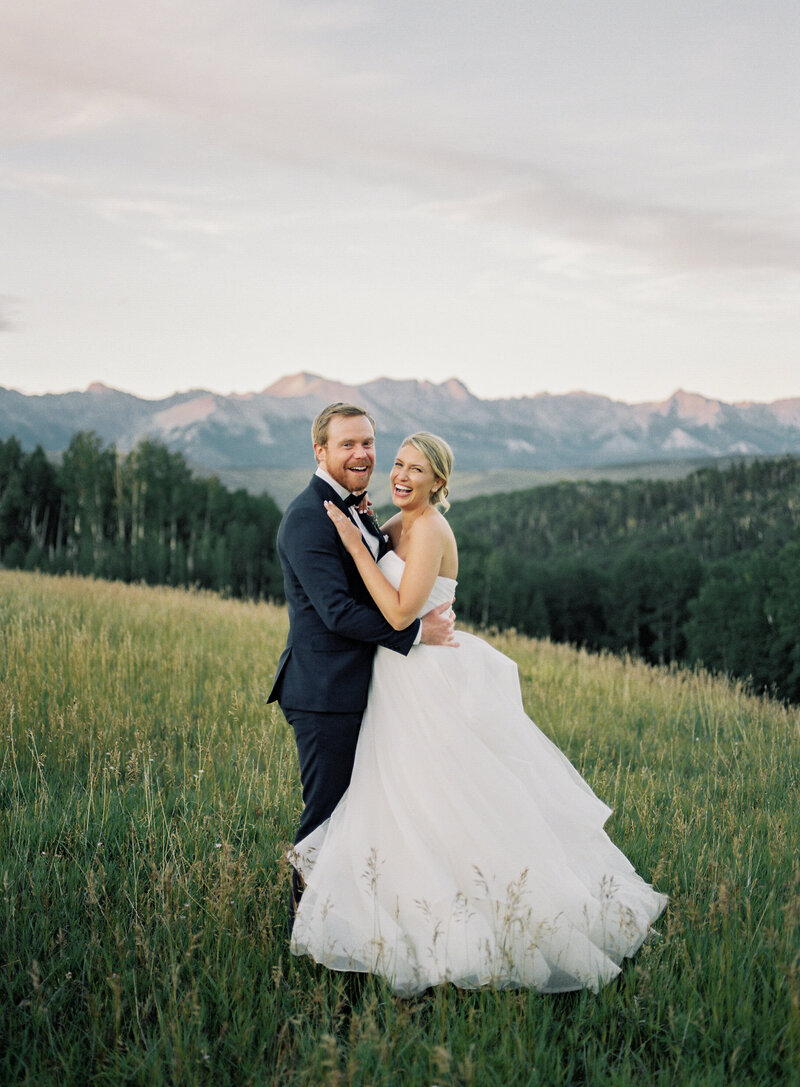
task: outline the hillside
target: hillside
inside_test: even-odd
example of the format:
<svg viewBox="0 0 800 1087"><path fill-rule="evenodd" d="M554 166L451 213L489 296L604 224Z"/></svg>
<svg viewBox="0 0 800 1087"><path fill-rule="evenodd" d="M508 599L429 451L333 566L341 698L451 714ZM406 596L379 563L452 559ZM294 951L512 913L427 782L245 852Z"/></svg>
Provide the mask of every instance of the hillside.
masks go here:
<svg viewBox="0 0 800 1087"><path fill-rule="evenodd" d="M564 481L609 480L620 482L630 479L672 479L681 478L702 467L725 467L731 463L747 462L748 458L738 456L734 458L692 458L590 467L534 468L485 468L469 470L456 466L450 490L454 500L459 502L489 494L504 494ZM232 489L243 488L253 495L268 494L282 510L307 483L315 467L309 454L301 468L218 468L214 473L224 485ZM374 474L369 490L376 506L388 507L392 503L388 471L379 469ZM199 475L210 475L209 470L195 464L194 469Z"/></svg>
<svg viewBox="0 0 800 1087"><path fill-rule="evenodd" d="M755 688L800 702L800 461L787 457L701 469L684 477L566 482L454 503L450 517L460 543L458 614L484 627L508 628L590 648L634 653L654 662L696 662L752 681ZM281 599L284 585L274 545L280 513L270 496L227 491L216 477L195 478L181 454L146 439L126 456L104 447L95 434L75 434L56 469L39 448L27 455L14 438L0 443L0 565L217 589L239 596Z"/></svg>
<svg viewBox="0 0 800 1087"><path fill-rule="evenodd" d="M485 626L514 627L525 632L598 649L637 653L654 662L697 661L753 681L754 685L800 701L800 460L788 458L697 471L682 479L560 483L514 494L495 495L454 504L448 517L460 542L459 614Z"/></svg>
<svg viewBox="0 0 800 1087"><path fill-rule="evenodd" d="M278 710L263 703L286 632L285 609L177 590L0 571L0 692L5 734L0 781L0 850L2 854L0 1080L46 1087L248 1083L285 1087L347 1083L527 1087L533 1069L542 1083L691 1084L761 1087L792 1082L800 1060L799 1007L800 877L793 845L800 835L800 722L797 713L699 671L660 668L508 635L490 639L518 663L525 708L615 810L607 830L638 868L671 897L656 934L603 992L546 997L528 991L464 992L445 986L407 1002L376 981L326 971L287 954L287 849L300 804L292 735Z"/></svg>
<svg viewBox="0 0 800 1087"><path fill-rule="evenodd" d="M800 458L784 458L701 468L675 479L569 480L512 493L499 493L454 504L449 518L459 537L478 538L492 551L512 545L517 552L523 544L526 557L544 559L569 552L577 556L598 555L609 557L621 548L680 546L701 559L712 560L763 545L777 548L800 528Z"/></svg>

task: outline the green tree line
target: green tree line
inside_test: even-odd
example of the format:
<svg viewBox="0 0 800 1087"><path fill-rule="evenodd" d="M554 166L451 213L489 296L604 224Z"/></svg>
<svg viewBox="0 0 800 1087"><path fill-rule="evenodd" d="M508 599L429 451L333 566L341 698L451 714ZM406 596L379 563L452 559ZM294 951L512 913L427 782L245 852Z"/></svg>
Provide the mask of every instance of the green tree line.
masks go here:
<svg viewBox="0 0 800 1087"><path fill-rule="evenodd" d="M216 478L195 477L180 453L171 452L161 443L145 439L125 456L90 432L75 433L58 466L52 465L40 447L26 454L15 437L0 442L0 563L5 566L59 573L75 573L117 580L200 587L253 598L282 598L284 586L274 544L281 512L269 496L254 496L241 489L230 493Z"/></svg>
<svg viewBox="0 0 800 1087"><path fill-rule="evenodd" d="M512 627L529 634L603 650L634 653L651 662L693 662L753 681L754 687L800 702L800 460L788 457L767 461L741 462L724 470L705 468L679 480L565 483L455 503L448 516L460 543L458 615L484 626Z"/></svg>
<svg viewBox="0 0 800 1087"><path fill-rule="evenodd" d="M678 481L570 482L456 502L448 515L460 544L458 617L485 627L514 628L531 635L617 653L630 652L652 662L694 662L753 681L754 687L800 702L800 459L788 457L700 470ZM274 543L281 512L270 497L228 490L215 478L195 477L182 456L149 439L124 456L89 432L75 434L57 467L38 448L26 454L13 436L0 444L0 565L59 573L71 572L113 579L203 587L245 597L283 599L283 583Z"/></svg>

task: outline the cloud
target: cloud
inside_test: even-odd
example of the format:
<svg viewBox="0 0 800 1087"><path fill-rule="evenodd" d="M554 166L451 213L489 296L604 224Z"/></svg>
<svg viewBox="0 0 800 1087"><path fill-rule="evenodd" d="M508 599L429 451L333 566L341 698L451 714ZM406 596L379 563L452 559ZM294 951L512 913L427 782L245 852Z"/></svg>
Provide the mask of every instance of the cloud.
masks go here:
<svg viewBox="0 0 800 1087"><path fill-rule="evenodd" d="M186 256L186 243L199 239L218 244L247 228L248 218L241 209L230 207L224 196L190 186L169 185L137 179L127 183L124 179L100 177L90 172L62 172L16 169L0 169L0 189L36 194L39 198L86 209L105 221L129 228L142 244L174 257Z"/></svg>
<svg viewBox="0 0 800 1087"><path fill-rule="evenodd" d="M151 143L154 164L162 147L173 145L173 168L184 174L207 147L210 159L229 153L267 166L305 170L396 188L396 200L465 226L506 226L521 233L543 264L566 271L590 268L592 255L643 272L800 272L800 237L792 220L760 209L757 193L738 205L713 198L714 154L703 155L699 141L681 169L707 175L705 207L664 197L665 186L645 171L636 196L618 194L612 181L587 182L593 162L614 153L587 128L580 175L565 162L532 159L535 136L521 131L518 158L471 148L492 146L489 131L468 132L474 101L465 101L458 130L444 131L437 119L437 102L446 82L420 87L403 81L413 69L377 67L378 54L355 46L375 28L375 8L358 2L275 0L245 0L234 7L222 0L149 0L135 5L117 0L78 0L53 6L40 0L18 0L0 10L0 70L11 93L0 122L8 140L27 142L62 140L73 165L60 191L88 204L107 220L141 227L143 233L224 236L236 218L220 199L189 183L178 193L140 163L117 164L113 151L91 177L77 150L88 156L102 137ZM650 129L649 140L680 144L681 125L663 116ZM637 140L625 139L625 153L648 156L648 126L638 112ZM752 151L755 172L772 164ZM619 131L631 133L631 118L618 117ZM121 182L107 164L131 176ZM744 49L738 33L729 39Z"/></svg>
<svg viewBox="0 0 800 1087"><path fill-rule="evenodd" d="M128 221L151 225L170 233L184 234L196 234L219 237L227 233L228 227L222 216L215 216L201 210L196 199L192 202L178 199L116 195L100 197L96 201L97 211L112 222Z"/></svg>
<svg viewBox="0 0 800 1087"><path fill-rule="evenodd" d="M0 58L4 79L12 91L1 119L7 133L23 138L64 136L139 122L164 120L167 115L214 128L220 141L228 139L262 147L309 150L320 140L324 146L341 104L357 113L363 77L336 64L321 32L352 24L358 13L354 4L292 4L275 0L239 3L235 9L220 0L179 1L166 5L152 1L133 5L112 0L78 0L53 8L32 1L0 10Z"/></svg>
<svg viewBox="0 0 800 1087"><path fill-rule="evenodd" d="M791 215L761 212L757 206L741 211L726 208L704 209L657 203L579 186L566 174L545 165L489 155L421 147L407 149L401 161L419 189L451 193L441 200L433 196L426 210L447 217L457 224L497 224L524 231L540 254L562 253L561 268L582 265L588 254L604 254L610 263L631 265L639 275L654 270L697 273L716 272L750 273L755 271L800 273L800 234Z"/></svg>
<svg viewBox="0 0 800 1087"><path fill-rule="evenodd" d="M0 332L7 332L16 330L16 313L18 309L18 299L11 296L4 295L0 295Z"/></svg>
<svg viewBox="0 0 800 1087"><path fill-rule="evenodd" d="M482 195L449 205L449 214L481 220L506 223L526 229L544 239L558 237L574 246L605 250L608 254L632 255L663 268L697 272L727 270L744 272L758 270L800 272L800 237L775 216L719 211L704 211L617 200L577 189L568 180L540 174L528 187Z"/></svg>

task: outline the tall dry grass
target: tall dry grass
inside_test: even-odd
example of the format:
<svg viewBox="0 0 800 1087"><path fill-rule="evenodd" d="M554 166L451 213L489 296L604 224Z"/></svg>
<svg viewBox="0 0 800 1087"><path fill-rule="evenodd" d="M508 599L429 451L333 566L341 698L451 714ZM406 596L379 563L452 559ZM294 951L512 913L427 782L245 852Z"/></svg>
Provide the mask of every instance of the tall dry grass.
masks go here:
<svg viewBox="0 0 800 1087"><path fill-rule="evenodd" d="M437 989L414 1001L401 1000L378 980L334 974L288 955L284 847L291 837L300 805L293 741L281 714L263 701L287 630L285 610L178 591L0 572L0 960L0 1079L3 1083L66 1084L472 1085L575 1084L767 1084L800 1082L800 721L798 713L702 673L663 669L506 635L490 639L519 663L526 707L615 810L608 830L639 870L672 896L659 930L615 983L595 995Z"/></svg>

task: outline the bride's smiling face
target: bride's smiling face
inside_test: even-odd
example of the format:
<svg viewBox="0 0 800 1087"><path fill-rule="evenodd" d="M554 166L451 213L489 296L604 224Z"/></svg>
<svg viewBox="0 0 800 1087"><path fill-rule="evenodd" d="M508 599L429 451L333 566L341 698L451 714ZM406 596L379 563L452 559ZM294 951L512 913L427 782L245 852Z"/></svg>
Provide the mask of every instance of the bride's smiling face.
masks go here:
<svg viewBox="0 0 800 1087"><path fill-rule="evenodd" d="M414 445L405 445L398 452L390 476L393 503L402 510L429 505L432 491L440 484L429 462Z"/></svg>

